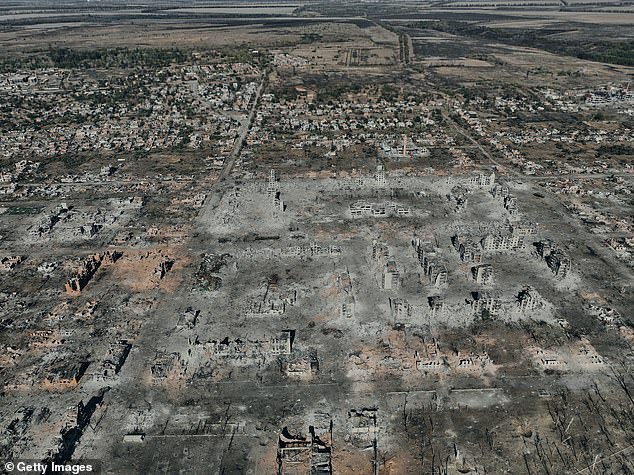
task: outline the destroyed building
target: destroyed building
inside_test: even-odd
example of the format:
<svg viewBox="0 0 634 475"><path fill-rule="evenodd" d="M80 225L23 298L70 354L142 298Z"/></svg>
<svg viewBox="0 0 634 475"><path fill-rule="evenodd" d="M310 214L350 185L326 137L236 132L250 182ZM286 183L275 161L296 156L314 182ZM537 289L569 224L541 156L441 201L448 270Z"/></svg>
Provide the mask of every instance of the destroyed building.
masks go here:
<svg viewBox="0 0 634 475"><path fill-rule="evenodd" d="M122 252L109 250L100 254L96 254L86 257L80 266L71 277L68 278L65 284L65 291L71 295L79 295L84 288L90 281L102 264L109 264L114 263L122 256Z"/></svg>
<svg viewBox="0 0 634 475"><path fill-rule="evenodd" d="M166 258L161 259L157 266L155 268L152 276L160 280L164 279L167 274L172 268L175 262L174 260L168 257L164 257Z"/></svg>
<svg viewBox="0 0 634 475"><path fill-rule="evenodd" d="M496 234L488 234L482 239L481 244L483 250L488 251L504 251L515 250L524 246L523 237L515 233L498 233Z"/></svg>
<svg viewBox="0 0 634 475"><path fill-rule="evenodd" d="M458 185L452 188L449 194L446 195L447 200L454 205L454 211L459 213L465 210L467 205L468 201L469 190L462 186Z"/></svg>
<svg viewBox="0 0 634 475"><path fill-rule="evenodd" d="M50 233L58 222L65 218L68 214L71 208L66 203L62 203L42 218L38 224L30 228L30 234L37 237L42 237L42 236Z"/></svg>
<svg viewBox="0 0 634 475"><path fill-rule="evenodd" d="M601 322L606 325L622 325L623 321L621 315L617 310L607 306L592 304L590 304L588 309L590 314L594 316Z"/></svg>
<svg viewBox="0 0 634 475"><path fill-rule="evenodd" d="M434 338L430 341L425 341L425 343L422 351L415 351L414 356L416 369L417 369L426 373L433 372L437 372L446 369L447 364L444 358L440 356L438 341Z"/></svg>
<svg viewBox="0 0 634 475"><path fill-rule="evenodd" d="M24 256L19 255L17 256L6 256L0 259L0 270L9 271L14 269L24 260Z"/></svg>
<svg viewBox="0 0 634 475"><path fill-rule="evenodd" d="M296 330L284 330L279 335L259 340L255 339L241 338L230 339L229 337L219 340L212 340L202 343L197 340L191 342L192 349L212 359L229 360L242 360L247 361L260 359L266 356L291 355L293 351L293 345L295 338Z"/></svg>
<svg viewBox="0 0 634 475"><path fill-rule="evenodd" d="M114 379L120 372L125 363L132 348L132 345L125 340L113 343L109 345L108 352L98 368L94 368L91 375L93 380L98 381L108 381Z"/></svg>
<svg viewBox="0 0 634 475"><path fill-rule="evenodd" d="M272 274L266 279L262 297L258 296L250 299L245 308L246 316L251 318L258 317L263 317L275 315L281 315L285 313L288 307L292 307L297 303L298 293L296 289L281 291L278 287L279 278L277 274Z"/></svg>
<svg viewBox="0 0 634 475"><path fill-rule="evenodd" d="M508 185L500 183L495 183L492 187L490 191L491 195L495 198L500 198L504 199L506 197L510 194L510 190L508 186Z"/></svg>
<svg viewBox="0 0 634 475"><path fill-rule="evenodd" d="M292 349L295 336L295 330L284 330L279 337L273 337L269 340L268 345L268 350L270 354L277 355L288 355L292 353Z"/></svg>
<svg viewBox="0 0 634 475"><path fill-rule="evenodd" d="M569 271L571 266L570 260L568 256L565 252L560 249L556 249L544 258L548 266L555 275L561 277L565 277Z"/></svg>
<svg viewBox="0 0 634 475"><path fill-rule="evenodd" d="M195 309L189 306L180 316L177 325L177 329L187 329L191 330L197 325L200 315L200 310Z"/></svg>
<svg viewBox="0 0 634 475"><path fill-rule="evenodd" d="M180 355L174 351L170 353L166 352L158 351L153 360L153 364L150 369L150 377L153 385L160 385L172 378L177 379L183 376L186 365L185 361L181 359Z"/></svg>
<svg viewBox="0 0 634 475"><path fill-rule="evenodd" d="M351 409L348 413L348 418L349 432L353 438L361 442L375 442L379 432L377 420L377 408L363 408L361 409Z"/></svg>
<svg viewBox="0 0 634 475"><path fill-rule="evenodd" d="M508 194L510 195L505 196L504 199L504 208L512 215L516 213L517 211L517 199L515 196Z"/></svg>
<svg viewBox="0 0 634 475"><path fill-rule="evenodd" d="M446 309L445 300L442 296L437 295L428 297L428 301L429 313L431 317L444 317Z"/></svg>
<svg viewBox="0 0 634 475"><path fill-rule="evenodd" d="M517 235L522 238L533 236L537 234L537 229L535 225L531 223L514 223L510 225L510 229L511 233Z"/></svg>
<svg viewBox="0 0 634 475"><path fill-rule="evenodd" d="M490 285L493 281L493 266L490 264L480 264L482 265L475 266L471 268L472 278L478 283L484 285Z"/></svg>
<svg viewBox="0 0 634 475"><path fill-rule="evenodd" d="M547 239L533 243L534 245L538 256L543 259L551 270L553 274L559 277L565 277L571 269L571 262L569 256L552 241Z"/></svg>
<svg viewBox="0 0 634 475"><path fill-rule="evenodd" d="M335 245L322 245L316 242L312 242L307 245L290 246L280 250L280 255L287 257L309 257L332 256L339 256L342 252L342 247Z"/></svg>
<svg viewBox="0 0 634 475"><path fill-rule="evenodd" d="M350 212L353 217L372 216L386 216L386 207L383 205L376 204L364 201L357 201L350 204L349 207Z"/></svg>
<svg viewBox="0 0 634 475"><path fill-rule="evenodd" d="M389 256L389 250L386 244L378 241L374 239L372 243L371 256L372 260L380 265L386 263Z"/></svg>
<svg viewBox="0 0 634 475"><path fill-rule="evenodd" d="M278 475L293 475L297 474L328 475L332 473L332 420L328 414L316 414L314 423L308 428L309 438L299 434L292 435L287 427L284 427L278 438L277 457Z"/></svg>
<svg viewBox="0 0 634 475"><path fill-rule="evenodd" d="M517 304L519 311L524 312L534 310L543 305L542 299L535 289L530 286L527 286L518 293L517 298Z"/></svg>
<svg viewBox="0 0 634 475"><path fill-rule="evenodd" d="M452 243L454 247L459 253L461 261L479 264L482 260L482 252L480 248L470 236L456 234L452 238Z"/></svg>
<svg viewBox="0 0 634 475"><path fill-rule="evenodd" d="M411 215L411 208L392 202L374 203L363 200L353 202L349 206L349 210L352 217L365 217L363 216L380 217L394 216L401 217Z"/></svg>
<svg viewBox="0 0 634 475"><path fill-rule="evenodd" d="M496 177L494 172L488 175L482 173L475 176L470 177L467 181L467 186L474 188L478 188L482 189L489 188L493 187L495 183L495 179Z"/></svg>
<svg viewBox="0 0 634 475"><path fill-rule="evenodd" d="M266 193L271 203L276 210L285 211L286 207L285 203L281 198L281 188L279 178L277 178L275 169L271 169L269 172L269 177L267 185L267 189Z"/></svg>
<svg viewBox="0 0 634 475"><path fill-rule="evenodd" d="M42 382L42 386L44 389L56 391L75 388L78 385L81 378L82 378L91 362L73 362L68 364L66 363L57 361L53 363L53 368L47 371L47 374Z"/></svg>
<svg viewBox="0 0 634 475"><path fill-rule="evenodd" d="M457 361L456 369L459 370L469 372L476 371L478 372L494 364L487 352L463 354L459 351L456 353Z"/></svg>
<svg viewBox="0 0 634 475"><path fill-rule="evenodd" d="M411 318L413 313L413 308L411 304L404 299L398 298L390 298L389 300L390 308L392 316L396 322L398 322L404 319L407 320Z"/></svg>
<svg viewBox="0 0 634 475"><path fill-rule="evenodd" d="M301 353L295 353L281 360L281 369L282 373L291 378L304 380L309 379L319 371L319 360L316 353L312 352L307 354L303 354Z"/></svg>
<svg viewBox="0 0 634 475"><path fill-rule="evenodd" d="M430 242L424 241L415 237L412 243L414 247L420 264L423 270L423 274L427 277L427 282L437 287L443 286L447 284L448 274L447 267L441 259L441 251Z"/></svg>
<svg viewBox="0 0 634 475"><path fill-rule="evenodd" d="M383 165L379 164L376 169L375 178L375 179L377 186L381 187L385 187L387 183L386 177L386 173Z"/></svg>
<svg viewBox="0 0 634 475"><path fill-rule="evenodd" d="M469 302L474 315L484 318L488 318L492 316L497 316L500 312L502 308L502 302L499 296L491 292L473 291Z"/></svg>
<svg viewBox="0 0 634 475"><path fill-rule="evenodd" d="M355 300L353 296L348 296L345 300L341 305L340 312L341 316L345 318L352 318L355 316L356 304Z"/></svg>
<svg viewBox="0 0 634 475"><path fill-rule="evenodd" d="M388 257L387 262L384 264L383 269L381 276L381 288L385 290L396 290L400 288L400 273L398 269L397 263L393 257Z"/></svg>
<svg viewBox="0 0 634 475"><path fill-rule="evenodd" d="M388 246L376 240L373 240L370 254L374 268L380 273L378 285L381 289L388 290L397 290L400 286L401 276L395 258L389 254Z"/></svg>

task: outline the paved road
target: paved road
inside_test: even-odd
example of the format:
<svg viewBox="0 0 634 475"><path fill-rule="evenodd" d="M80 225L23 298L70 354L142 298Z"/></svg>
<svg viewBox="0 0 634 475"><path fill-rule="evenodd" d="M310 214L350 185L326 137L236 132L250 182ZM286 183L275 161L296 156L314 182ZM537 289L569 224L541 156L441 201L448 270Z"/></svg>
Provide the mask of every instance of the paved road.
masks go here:
<svg viewBox="0 0 634 475"><path fill-rule="evenodd" d="M217 181L213 184L201 209L198 216L198 227L209 221L212 215L219 203L224 193L228 188L226 181L228 180L242 149L248 133L252 125L269 72L265 72L258 88L247 117L243 120L240 128L232 151L225 161L224 166Z"/></svg>
<svg viewBox="0 0 634 475"><path fill-rule="evenodd" d="M486 157L496 166L500 169L504 169L510 174L516 177L523 177L523 175L518 172L511 167L510 166L506 166L498 162L489 152L485 150L481 144L477 142L474 138L454 121L450 117L443 113L445 120L451 124L455 131L464 137L468 140Z"/></svg>

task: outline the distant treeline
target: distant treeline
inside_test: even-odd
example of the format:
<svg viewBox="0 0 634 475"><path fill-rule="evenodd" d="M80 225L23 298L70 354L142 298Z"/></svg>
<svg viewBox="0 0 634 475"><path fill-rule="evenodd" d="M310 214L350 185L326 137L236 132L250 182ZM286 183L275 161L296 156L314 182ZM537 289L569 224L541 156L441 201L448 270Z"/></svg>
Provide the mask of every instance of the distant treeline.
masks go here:
<svg viewBox="0 0 634 475"><path fill-rule="evenodd" d="M511 10L515 9L520 10L526 7L551 7L560 5L560 1L554 1L552 2L493 2L487 3L483 2L481 3L475 2L471 3L463 2L459 2L451 3L451 8L481 8L490 7L503 8Z"/></svg>
<svg viewBox="0 0 634 475"><path fill-rule="evenodd" d="M579 50L576 56L582 59L584 59L628 66L634 66L634 39L628 42L608 43L601 43L597 45L592 45L590 50Z"/></svg>
<svg viewBox="0 0 634 475"><path fill-rule="evenodd" d="M537 30L519 29L509 29L489 28L458 21L448 21L444 20L437 22L418 22L414 26L418 28L435 30L462 36L475 37L519 46L539 48L553 53L573 56L581 59L628 66L634 66L634 40L622 41L585 41L581 40L571 41L549 36L567 31L568 30L541 29Z"/></svg>
<svg viewBox="0 0 634 475"><path fill-rule="evenodd" d="M189 54L177 48L167 49L130 49L126 48L104 49L83 51L66 48L49 50L49 56L55 68L125 68L145 66L150 67L163 67L175 63L181 63L191 58Z"/></svg>
<svg viewBox="0 0 634 475"><path fill-rule="evenodd" d="M609 155L613 156L630 155L634 155L634 147L622 144L616 144L612 145L601 145L597 150L597 155Z"/></svg>
<svg viewBox="0 0 634 475"><path fill-rule="evenodd" d="M115 68L154 67L163 67L175 63L183 63L191 59L191 53L177 48L168 49L142 48L131 49L125 48L113 48L89 50L78 50L67 48L51 48L45 53L36 54L31 56L15 56L0 58L0 71L7 72L28 69L38 69L52 67L66 69Z"/></svg>
<svg viewBox="0 0 634 475"><path fill-rule="evenodd" d="M272 55L262 52L255 52L251 49L242 45L235 45L214 49L208 49L197 50L182 48L136 48L132 49L125 47L89 49L55 48L50 48L46 51L25 55L19 55L11 54L4 57L0 52L0 72L14 72L22 70L35 70L49 68L72 69L141 69L146 68L151 69L164 67L174 64L186 64L200 60L201 56L210 62L225 61L230 61L256 64L263 67L268 65L272 59Z"/></svg>

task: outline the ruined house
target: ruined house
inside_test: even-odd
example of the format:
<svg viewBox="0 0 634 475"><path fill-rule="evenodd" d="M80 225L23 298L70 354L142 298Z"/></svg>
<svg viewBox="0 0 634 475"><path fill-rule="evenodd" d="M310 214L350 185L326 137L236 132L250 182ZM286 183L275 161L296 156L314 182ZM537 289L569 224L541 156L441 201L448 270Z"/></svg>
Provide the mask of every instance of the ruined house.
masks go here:
<svg viewBox="0 0 634 475"><path fill-rule="evenodd" d="M81 292L90 281L102 264L109 264L114 263L122 256L122 252L109 250L100 254L96 254L89 256L83 260L81 264L74 274L68 278L65 284L65 291L71 295L79 295Z"/></svg>
<svg viewBox="0 0 634 475"><path fill-rule="evenodd" d="M68 364L57 362L55 362L53 368L47 371L47 374L42 382L42 386L44 389L56 391L70 389L76 387L90 364L89 362L73 362Z"/></svg>

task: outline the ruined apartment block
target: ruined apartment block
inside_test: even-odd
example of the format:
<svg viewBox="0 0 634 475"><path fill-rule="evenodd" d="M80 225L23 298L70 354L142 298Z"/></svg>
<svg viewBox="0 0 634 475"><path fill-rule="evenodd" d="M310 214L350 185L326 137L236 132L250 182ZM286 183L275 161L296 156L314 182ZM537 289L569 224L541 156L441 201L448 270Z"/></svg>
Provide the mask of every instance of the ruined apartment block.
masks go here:
<svg viewBox="0 0 634 475"><path fill-rule="evenodd" d="M423 241L417 237L412 242L416 252L417 257L422 268L424 276L427 278L427 282L437 287L445 286L447 284L448 274L447 267L441 260L441 250L428 241Z"/></svg>
<svg viewBox="0 0 634 475"><path fill-rule="evenodd" d="M385 187L387 183L386 172L383 165L379 164L376 169L375 177L376 185L380 187Z"/></svg>
<svg viewBox="0 0 634 475"><path fill-rule="evenodd" d="M501 251L512 251L521 248L524 244L523 237L518 234L511 233L509 234L497 233L499 234L488 234L482 239L481 244L484 251L494 252Z"/></svg>
<svg viewBox="0 0 634 475"><path fill-rule="evenodd" d="M276 171L272 168L269 172L269 177L267 185L267 195L274 209L281 211L285 211L286 207L285 203L281 198L281 188L279 179L276 175Z"/></svg>
<svg viewBox="0 0 634 475"><path fill-rule="evenodd" d="M510 190L508 186L508 185L500 183L496 183L491 187L490 191L491 195L495 198L501 198L502 200L510 194Z"/></svg>
<svg viewBox="0 0 634 475"><path fill-rule="evenodd" d="M348 297L345 302L341 303L340 315L345 318L353 318L355 315L356 307L356 303L353 297Z"/></svg>
<svg viewBox="0 0 634 475"><path fill-rule="evenodd" d="M518 236L523 239L529 237L535 236L537 233L537 228L535 224L531 223L524 223L520 222L518 223L514 223L510 224L509 228L511 233Z"/></svg>
<svg viewBox="0 0 634 475"><path fill-rule="evenodd" d="M403 206L393 202L375 203L360 200L354 202L349 205L349 210L352 217L384 217L393 216L402 217L411 215L411 208Z"/></svg>
<svg viewBox="0 0 634 475"><path fill-rule="evenodd" d="M381 275L381 288L384 290L398 290L400 287L400 273L394 257L389 257L386 264L384 266L383 271Z"/></svg>
<svg viewBox="0 0 634 475"><path fill-rule="evenodd" d="M480 353L476 353L462 354L459 350L456 354L457 361L456 370L464 372L479 372L493 365L493 361L486 352Z"/></svg>
<svg viewBox="0 0 634 475"><path fill-rule="evenodd" d="M433 318L441 318L445 316L447 309L444 297L439 295L438 295L428 297L428 309L429 315Z"/></svg>
<svg viewBox="0 0 634 475"><path fill-rule="evenodd" d="M567 275L571 268L571 262L569 256L552 241L546 239L534 243L536 250L538 256L544 260L555 276L563 278Z"/></svg>
<svg viewBox="0 0 634 475"><path fill-rule="evenodd" d="M370 253L373 266L377 269L380 274L379 283L379 287L384 290L396 290L400 288L401 280L400 272L398 266L394 257L390 255L387 245L376 240L373 240L371 251Z"/></svg>
<svg viewBox="0 0 634 475"><path fill-rule="evenodd" d="M191 342L191 349L195 352L213 359L228 360L232 359L250 361L254 361L265 356L291 355L293 351L293 345L295 338L295 330L283 330L279 336L275 337L265 338L260 340L245 338L240 338L230 339L229 337L219 340L210 340L206 342L201 342L197 339Z"/></svg>
<svg viewBox="0 0 634 475"><path fill-rule="evenodd" d="M454 247L459 253L461 261L471 263L479 264L482 260L482 249L474 241L472 237L464 235L459 235L457 234L452 237L452 243Z"/></svg>
<svg viewBox="0 0 634 475"><path fill-rule="evenodd" d="M541 297L533 287L527 286L518 293L517 298L517 305L520 312L526 312L537 309L543 305L543 301Z"/></svg>
<svg viewBox="0 0 634 475"><path fill-rule="evenodd" d="M518 209L517 206L517 199L515 196L511 195L507 195L504 199L504 208L512 215L516 214Z"/></svg>
<svg viewBox="0 0 634 475"><path fill-rule="evenodd" d="M489 285L493 283L493 277L494 275L493 270L493 266L490 264L480 264L482 265L475 266L471 268L472 278L479 284L485 285Z"/></svg>
<svg viewBox="0 0 634 475"><path fill-rule="evenodd" d="M474 291L472 294L472 298L470 301L470 305L472 310L475 315L484 317L495 316L499 315L502 308L502 302L499 296L492 292Z"/></svg>
<svg viewBox="0 0 634 475"><path fill-rule="evenodd" d="M413 312L413 308L411 304L404 299L400 298L390 298L389 301L391 314L395 322L399 322L403 320L407 320L411 319Z"/></svg>
<svg viewBox="0 0 634 475"><path fill-rule="evenodd" d="M488 175L482 173L478 175L471 177L467 180L467 186L471 188L488 189L492 188L494 186L496 177L494 172Z"/></svg>

